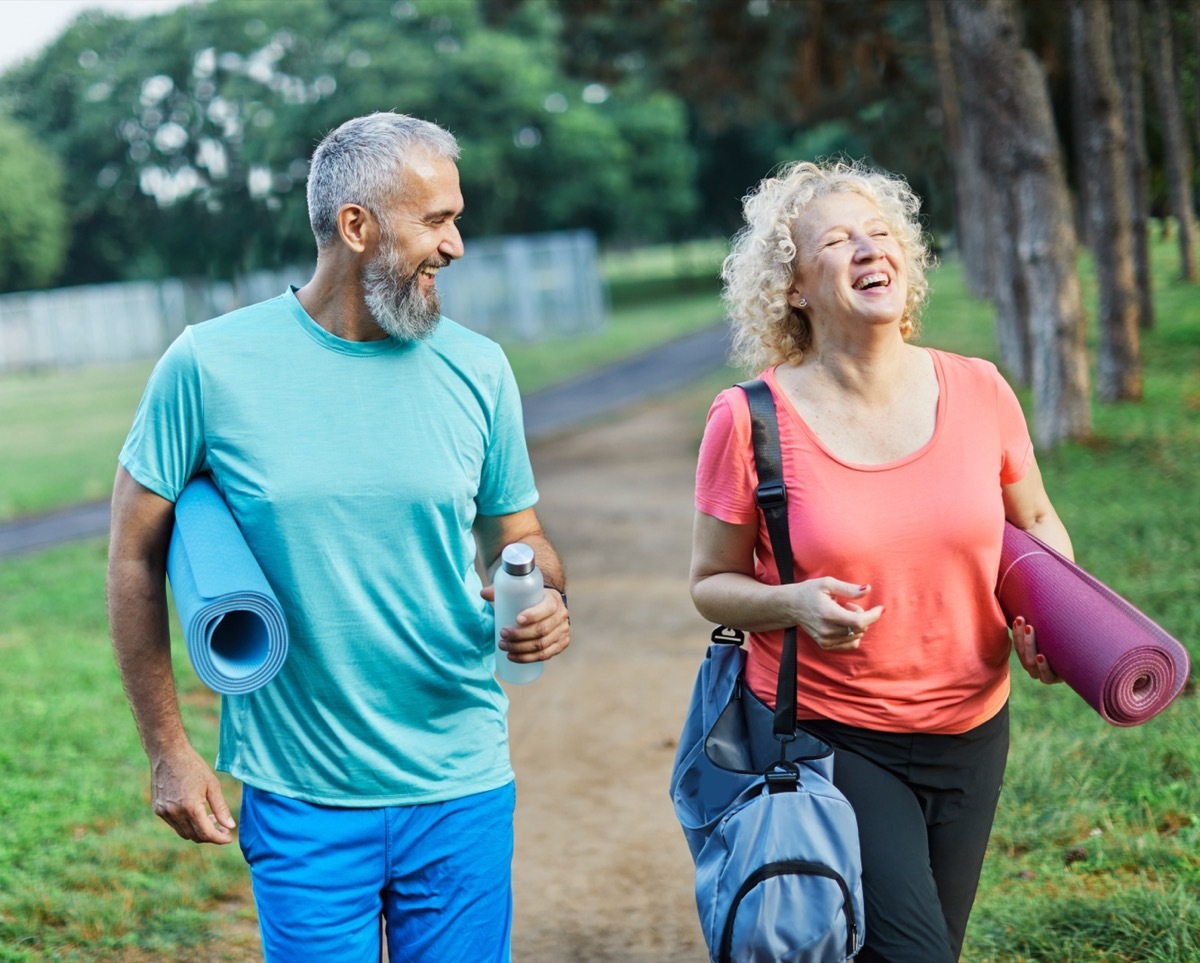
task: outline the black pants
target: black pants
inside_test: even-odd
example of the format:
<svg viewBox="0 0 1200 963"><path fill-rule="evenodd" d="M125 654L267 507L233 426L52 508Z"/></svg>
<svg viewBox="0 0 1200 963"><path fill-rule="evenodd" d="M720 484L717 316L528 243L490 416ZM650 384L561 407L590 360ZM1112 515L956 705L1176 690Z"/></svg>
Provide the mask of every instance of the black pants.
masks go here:
<svg viewBox="0 0 1200 963"><path fill-rule="evenodd" d="M877 732L823 720L802 722L802 726L834 746L834 782L850 801L857 815L862 854L867 933L866 944L855 963L953 963L958 959L977 886L1001 787L1009 743L1008 707L977 728L957 736Z"/></svg>

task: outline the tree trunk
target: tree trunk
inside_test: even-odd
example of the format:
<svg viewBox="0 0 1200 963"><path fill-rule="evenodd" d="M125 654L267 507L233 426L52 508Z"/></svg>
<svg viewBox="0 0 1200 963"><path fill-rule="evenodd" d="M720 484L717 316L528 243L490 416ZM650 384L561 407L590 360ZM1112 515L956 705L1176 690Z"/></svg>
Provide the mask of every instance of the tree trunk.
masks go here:
<svg viewBox="0 0 1200 963"><path fill-rule="evenodd" d="M996 308L996 340L999 362L1014 384L1023 387L1030 386L1032 379L1032 341L1030 329L1030 304L1017 246L1019 228L1016 209L1011 199L989 186L988 197L991 203L987 219L987 227L992 238L993 270L1006 280L995 285L993 300Z"/></svg>
<svg viewBox="0 0 1200 963"><path fill-rule="evenodd" d="M1192 30L1192 51L1193 63L1200 59L1200 0L1189 0L1188 9L1190 22ZM1196 86L1195 99L1195 109L1193 113L1194 133L1194 149L1200 153L1200 70L1193 68L1192 75Z"/></svg>
<svg viewBox="0 0 1200 963"><path fill-rule="evenodd" d="M1181 275L1187 282L1196 283L1197 273L1194 247L1195 229L1191 183L1192 163L1176 72L1171 30L1172 12L1167 0L1152 0L1153 19L1151 58L1153 79L1163 132L1164 163L1171 209L1178 231L1181 262Z"/></svg>
<svg viewBox="0 0 1200 963"><path fill-rule="evenodd" d="M968 290L978 298L991 300L995 293L995 274L983 175L979 168L973 144L977 133L973 125L963 122L957 81L955 77L946 19L944 0L926 0L932 53L938 77L946 143L955 175L955 217L957 245Z"/></svg>
<svg viewBox="0 0 1200 963"><path fill-rule="evenodd" d="M947 10L955 38L955 64L966 110L976 116L984 133L980 163L994 184L1004 187L1003 196L1011 206L1016 252L1027 301L1032 349L1033 433L1039 445L1050 447L1066 439L1088 437L1091 427L1084 315L1077 272L1078 245L1057 132L1054 125L1045 75L1033 52L1024 47L1018 30L1019 12L1016 0L947 0Z"/></svg>
<svg viewBox="0 0 1200 963"><path fill-rule="evenodd" d="M1124 128L1112 49L1112 32L1107 0L1070 0L1071 80L1076 109L1082 192L1086 199L1087 235L1094 257L1098 289L1098 319L1099 337L1097 391L1102 402L1142 399L1142 372L1131 226L1132 221Z"/></svg>
<svg viewBox="0 0 1200 963"><path fill-rule="evenodd" d="M1154 323L1153 302L1149 250L1149 168L1146 149L1141 17L1138 4L1122 0L1109 0L1113 28L1116 75L1123 80L1119 84L1126 137L1126 159L1128 172L1135 279L1138 293L1139 327L1150 330Z"/></svg>
<svg viewBox="0 0 1200 963"><path fill-rule="evenodd" d="M931 42L946 122L947 144L955 171L956 225L966 284L974 296L991 301L995 307L996 342L1000 365L1016 385L1028 388L1031 368L1028 305L1015 247L1016 228L1012 207L981 167L985 133L974 110L963 113L952 54L944 0L927 0Z"/></svg>

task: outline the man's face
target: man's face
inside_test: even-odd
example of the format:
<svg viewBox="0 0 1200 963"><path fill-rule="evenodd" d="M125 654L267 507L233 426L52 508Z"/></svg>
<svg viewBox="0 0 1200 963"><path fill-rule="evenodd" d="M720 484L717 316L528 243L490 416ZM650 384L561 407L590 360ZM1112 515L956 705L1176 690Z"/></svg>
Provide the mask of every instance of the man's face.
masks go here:
<svg viewBox="0 0 1200 963"><path fill-rule="evenodd" d="M449 263L449 259L429 260L413 271L408 272L392 233L385 227L378 251L365 266L363 276L363 293L367 308L376 322L389 336L402 341L414 341L427 337L436 327L440 319L440 298L434 285L423 286L422 277Z"/></svg>
<svg viewBox="0 0 1200 963"><path fill-rule="evenodd" d="M456 223L463 206L457 169L451 160L419 155L406 165L405 178L407 190L380 219L381 236L376 251L364 267L362 283L365 303L374 320L388 335L399 340L412 341L427 337L436 327L440 318L440 300L434 283L437 271L462 255L463 247Z"/></svg>

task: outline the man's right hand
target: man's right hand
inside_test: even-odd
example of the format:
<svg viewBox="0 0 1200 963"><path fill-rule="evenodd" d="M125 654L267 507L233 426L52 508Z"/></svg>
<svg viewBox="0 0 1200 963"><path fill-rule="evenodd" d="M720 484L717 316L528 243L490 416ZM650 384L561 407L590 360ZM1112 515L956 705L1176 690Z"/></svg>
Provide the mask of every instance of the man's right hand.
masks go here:
<svg viewBox="0 0 1200 963"><path fill-rule="evenodd" d="M231 832L236 825L214 772L189 744L179 749L157 756L152 762L153 809L156 814L175 830L182 838L199 843L228 844L233 838Z"/></svg>

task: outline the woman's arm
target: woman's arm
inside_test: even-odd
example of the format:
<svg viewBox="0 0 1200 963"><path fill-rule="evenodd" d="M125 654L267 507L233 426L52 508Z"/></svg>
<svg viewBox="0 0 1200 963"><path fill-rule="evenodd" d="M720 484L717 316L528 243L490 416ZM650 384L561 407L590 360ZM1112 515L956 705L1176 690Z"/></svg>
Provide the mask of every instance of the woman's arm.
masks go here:
<svg viewBox="0 0 1200 963"><path fill-rule="evenodd" d="M1073 549L1069 535L1051 502L1045 488L1039 466L1034 458L1025 477L1019 481L1002 487L1005 518L1015 526L1033 535L1073 561Z"/></svg>
<svg viewBox="0 0 1200 963"><path fill-rule="evenodd" d="M780 586L763 584L754 577L754 550L757 534L757 524L732 524L698 511L695 520L690 584L693 601L700 614L710 621L748 631L770 631L798 625L825 650L836 651L857 648L865 630L882 615L882 605L866 611L856 604L839 600L861 598L871 588L826 577Z"/></svg>
<svg viewBox="0 0 1200 963"><path fill-rule="evenodd" d="M1034 458L1025 477L1018 482L1001 487L1006 519L1015 526L1030 533L1068 558L1074 559L1073 547L1068 532L1053 506L1045 489L1039 467ZM1028 623L1022 614L1014 618L1012 628L1014 645L1021 663L1031 677L1044 683L1051 684L1063 681L1037 649L1035 628Z"/></svg>

